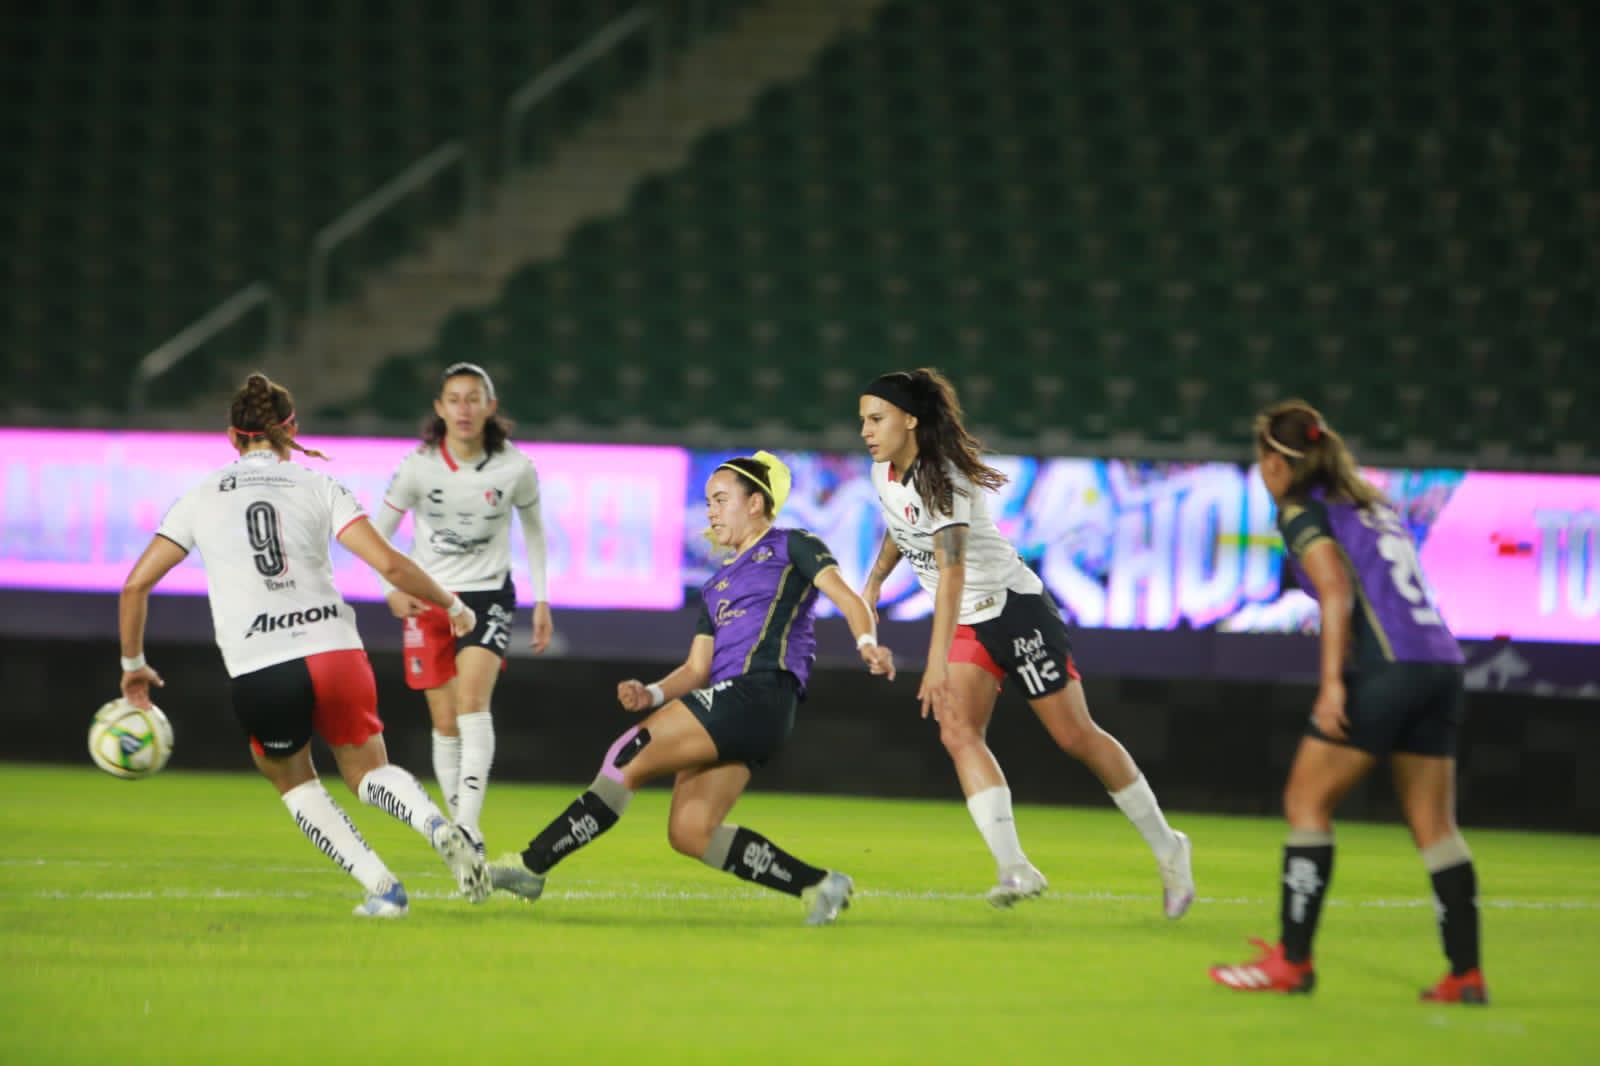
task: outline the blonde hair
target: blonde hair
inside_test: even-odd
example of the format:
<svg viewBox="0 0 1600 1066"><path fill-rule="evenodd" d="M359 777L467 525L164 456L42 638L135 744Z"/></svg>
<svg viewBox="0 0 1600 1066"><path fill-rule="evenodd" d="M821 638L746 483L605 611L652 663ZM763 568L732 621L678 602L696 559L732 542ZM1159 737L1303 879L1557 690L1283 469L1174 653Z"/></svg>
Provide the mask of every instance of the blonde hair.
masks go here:
<svg viewBox="0 0 1600 1066"><path fill-rule="evenodd" d="M1301 399L1290 399L1268 407L1256 415L1253 423L1258 451L1279 453L1288 463L1292 474L1288 495L1300 496L1319 486L1331 496L1363 508L1387 502L1380 490L1361 475L1358 463L1340 435L1332 429L1313 406Z"/></svg>
<svg viewBox="0 0 1600 1066"><path fill-rule="evenodd" d="M291 431L296 422L293 397L286 388L271 381L264 373L256 372L250 375L235 395L230 408L230 426L235 444L243 451L248 441L264 438L279 452L294 449L306 455L326 460L329 456L319 451L305 448L293 439Z"/></svg>

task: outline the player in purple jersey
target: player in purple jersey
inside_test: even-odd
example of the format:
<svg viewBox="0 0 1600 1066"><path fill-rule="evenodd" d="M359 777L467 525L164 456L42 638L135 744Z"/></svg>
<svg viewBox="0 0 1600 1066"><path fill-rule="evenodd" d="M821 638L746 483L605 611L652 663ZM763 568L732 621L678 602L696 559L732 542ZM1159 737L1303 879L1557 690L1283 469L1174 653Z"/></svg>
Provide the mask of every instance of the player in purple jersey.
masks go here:
<svg viewBox="0 0 1600 1066"><path fill-rule="evenodd" d="M1289 827L1283 862L1280 943L1256 942L1262 955L1246 964L1211 968L1212 980L1238 990L1308 993L1316 983L1310 950L1334 863L1333 814L1342 797L1387 756L1401 805L1434 887L1440 931L1451 972L1421 996L1429 1002L1485 1004L1488 996L1480 967L1476 874L1470 852L1454 821L1455 747L1464 706L1462 656L1423 577L1410 533L1381 493L1363 477L1343 441L1310 405L1294 399L1267 409L1255 418L1256 447L1261 477L1279 507L1278 523L1299 582L1321 605L1321 680L1310 721L1290 772L1283 802Z"/></svg>
<svg viewBox="0 0 1600 1066"><path fill-rule="evenodd" d="M848 904L854 884L845 874L807 865L752 830L724 822L755 769L764 764L786 741L814 659L813 611L819 591L840 607L869 671L893 681L895 670L890 650L876 643L874 620L865 602L848 587L827 547L810 532L773 525L790 491L789 469L772 454L759 452L722 463L706 483L706 507L711 541L734 553L702 588L702 610L687 661L655 684L626 680L618 685L618 700L628 712L653 711L641 724L623 733L606 753L599 775L582 795L533 839L526 850L491 865L494 886L532 901L542 895L547 873L557 863L619 822L637 788L658 777L675 775L667 837L675 850L748 881L802 898L807 907L806 924L827 924Z"/></svg>

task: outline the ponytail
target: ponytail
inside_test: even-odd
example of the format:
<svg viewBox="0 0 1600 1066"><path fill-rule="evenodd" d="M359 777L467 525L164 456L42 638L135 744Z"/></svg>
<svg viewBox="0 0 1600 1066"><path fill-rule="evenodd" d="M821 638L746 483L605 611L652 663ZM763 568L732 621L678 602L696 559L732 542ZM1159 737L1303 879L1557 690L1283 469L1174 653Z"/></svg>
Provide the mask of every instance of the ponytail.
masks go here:
<svg viewBox="0 0 1600 1066"><path fill-rule="evenodd" d="M1289 495L1300 496L1319 486L1331 497L1365 508L1387 502L1379 489L1361 475L1358 464L1341 436L1329 426L1317 410L1304 400L1292 399L1266 408L1255 417L1254 424L1257 448L1262 452L1275 452L1287 460L1291 473Z"/></svg>
<svg viewBox="0 0 1600 1066"><path fill-rule="evenodd" d="M286 388L271 381L265 374L256 371L249 376L233 398L230 410L230 428L235 443L242 451L247 441L264 438L280 453L292 449L307 455L326 460L328 456L320 451L305 448L295 441L292 432L297 423L292 395Z"/></svg>

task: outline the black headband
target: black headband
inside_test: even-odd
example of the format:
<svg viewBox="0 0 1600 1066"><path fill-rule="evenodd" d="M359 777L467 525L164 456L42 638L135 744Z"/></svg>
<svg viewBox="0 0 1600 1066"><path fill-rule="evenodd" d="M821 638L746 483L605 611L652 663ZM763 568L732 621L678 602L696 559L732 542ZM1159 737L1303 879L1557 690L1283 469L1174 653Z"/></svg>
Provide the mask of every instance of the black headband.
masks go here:
<svg viewBox="0 0 1600 1066"><path fill-rule="evenodd" d="M921 417L921 406L911 388L912 377L904 372L896 372L878 377L866 387L863 394L877 397L890 403L911 415Z"/></svg>

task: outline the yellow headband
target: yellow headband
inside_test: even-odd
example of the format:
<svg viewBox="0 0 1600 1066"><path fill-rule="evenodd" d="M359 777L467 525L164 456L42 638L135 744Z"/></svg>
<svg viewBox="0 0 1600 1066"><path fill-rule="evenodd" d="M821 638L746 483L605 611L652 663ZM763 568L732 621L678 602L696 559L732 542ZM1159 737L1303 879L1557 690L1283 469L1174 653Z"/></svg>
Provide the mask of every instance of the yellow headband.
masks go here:
<svg viewBox="0 0 1600 1066"><path fill-rule="evenodd" d="M737 458L752 460L766 471L766 477L762 478L739 466L733 465L734 459L718 465L718 470L727 469L752 480L772 498L774 518L781 512L790 494L792 483L792 475L786 464L776 456L764 450L759 450L751 456Z"/></svg>

